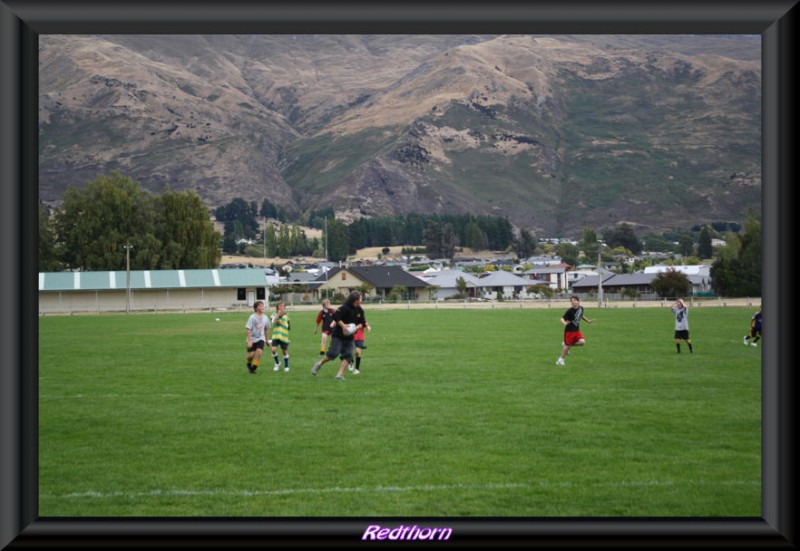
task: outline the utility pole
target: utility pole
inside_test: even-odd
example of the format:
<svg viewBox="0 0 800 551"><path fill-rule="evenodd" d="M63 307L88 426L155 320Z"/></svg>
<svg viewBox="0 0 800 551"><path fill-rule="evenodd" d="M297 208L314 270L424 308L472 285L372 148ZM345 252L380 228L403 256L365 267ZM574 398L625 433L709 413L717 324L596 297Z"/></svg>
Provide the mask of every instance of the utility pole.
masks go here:
<svg viewBox="0 0 800 551"><path fill-rule="evenodd" d="M598 308L602 308L603 296L603 290L602 286L603 278L603 271L601 255L601 250L598 242L598 259L597 263L598 269Z"/></svg>
<svg viewBox="0 0 800 551"><path fill-rule="evenodd" d="M328 239L327 220L327 216L324 220L324 242L325 254L324 263L328 263ZM323 264L322 269L325 275L325 280L327 283L328 277L328 271Z"/></svg>
<svg viewBox="0 0 800 551"><path fill-rule="evenodd" d="M127 242L124 246L126 250L126 314L131 314L131 291L130 268L130 251L134 246Z"/></svg>

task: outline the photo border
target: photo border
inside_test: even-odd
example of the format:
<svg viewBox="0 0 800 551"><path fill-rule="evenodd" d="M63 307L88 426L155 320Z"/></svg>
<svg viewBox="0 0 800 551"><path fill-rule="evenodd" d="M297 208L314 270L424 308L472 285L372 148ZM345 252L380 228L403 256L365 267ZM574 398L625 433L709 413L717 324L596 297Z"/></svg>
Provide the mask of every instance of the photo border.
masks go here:
<svg viewBox="0 0 800 551"><path fill-rule="evenodd" d="M762 349L762 517L753 518L380 518L381 525L415 524L453 528L448 547L470 546L627 547L678 547L794 548L795 515L793 407L794 383L791 328L794 292L786 260L792 253L792 222L796 120L794 109L796 65L790 57L796 45L797 17L796 0L764 2L654 1L461 2L457 8L441 0L426 2L297 1L267 2L186 2L181 0L97 1L0 0L0 237L5 258L0 267L2 334L0 346L0 548L92 548L161 546L215 548L291 545L336 546L360 544L365 527L379 519L361 518L262 519L258 518L41 518L38 513L38 350L37 289L38 211L38 35L43 34L244 34L248 33L409 34L531 34L758 34L762 36L763 175L762 188L762 285L765 322L775 336L766 340Z"/></svg>

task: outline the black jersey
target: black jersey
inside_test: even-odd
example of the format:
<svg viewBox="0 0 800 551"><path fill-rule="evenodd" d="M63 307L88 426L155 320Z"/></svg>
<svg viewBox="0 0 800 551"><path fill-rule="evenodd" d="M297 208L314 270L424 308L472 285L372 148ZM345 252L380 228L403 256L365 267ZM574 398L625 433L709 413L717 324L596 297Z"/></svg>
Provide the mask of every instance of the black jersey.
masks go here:
<svg viewBox="0 0 800 551"><path fill-rule="evenodd" d="M581 320L583 316L584 311L582 306L578 306L569 308L564 314L563 319L568 322L565 326L565 332L570 332L579 331L579 325Z"/></svg>
<svg viewBox="0 0 800 551"><path fill-rule="evenodd" d="M337 321L341 321L345 324L355 323L356 325L360 324L364 325L366 323L365 312L360 306L352 306L349 304L345 303L337 309L332 318L337 322L331 334L338 338L346 340L353 340L354 335L344 335L342 330Z"/></svg>

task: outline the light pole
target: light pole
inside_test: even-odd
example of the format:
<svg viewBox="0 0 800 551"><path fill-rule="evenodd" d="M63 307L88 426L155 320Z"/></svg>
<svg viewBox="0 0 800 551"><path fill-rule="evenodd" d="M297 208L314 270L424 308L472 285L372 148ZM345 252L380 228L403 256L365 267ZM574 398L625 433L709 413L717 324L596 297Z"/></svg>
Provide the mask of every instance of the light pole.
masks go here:
<svg viewBox="0 0 800 551"><path fill-rule="evenodd" d="M603 270L601 256L601 251L599 246L598 249L598 265L597 263L598 269L598 308L602 308L603 294L602 282L603 280Z"/></svg>
<svg viewBox="0 0 800 551"><path fill-rule="evenodd" d="M126 250L126 314L131 314L131 292L130 269L130 250L134 247L129 243L123 246Z"/></svg>

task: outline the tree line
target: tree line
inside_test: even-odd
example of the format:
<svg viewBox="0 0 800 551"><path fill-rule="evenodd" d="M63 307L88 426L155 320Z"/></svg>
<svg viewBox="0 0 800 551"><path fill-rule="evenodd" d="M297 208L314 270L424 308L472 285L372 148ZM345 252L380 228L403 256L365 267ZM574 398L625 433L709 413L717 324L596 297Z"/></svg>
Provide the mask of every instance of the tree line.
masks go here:
<svg viewBox="0 0 800 551"><path fill-rule="evenodd" d="M217 220L224 223L224 237L215 230L207 209L195 192L176 192L168 189L160 195L149 192L131 179L115 171L107 175L99 175L83 189L69 187L63 195L61 205L51 210L41 205L39 211L39 271L82 270L125 270L129 252L131 269L197 269L218 267L222 252L244 252L235 240L242 237L260 240L260 247L246 251L253 256L285 257L298 256L324 257L330 261L343 261L361 248L398 246L422 248L432 258L452 259L458 247L468 247L474 250L514 251L521 260L543 250L532 232L523 228L516 235L508 218L488 215L410 213L403 216L385 216L359 219L348 224L336 219L330 208L310 212L305 215L326 232L322 238L309 239L297 221L286 224L287 214L265 199L260 205L237 198L215 210ZM678 251L685 257L696 254L697 260L712 259L711 278L716 292L723 296L759 296L761 291L761 218L751 212L743 226L720 223L692 228L699 233L696 249L691 235L663 235L664 244L676 238ZM641 240L630 225L623 223L604 232L602 242L594 228L586 228L579 244L560 243L551 249L573 267L582 261L594 264L598 257L609 259L616 251L636 255L653 242L654 236ZM726 229L724 246L713 248L711 238ZM268 223L261 233L258 216L279 222Z"/></svg>
<svg viewBox="0 0 800 551"><path fill-rule="evenodd" d="M39 271L82 270L93 271L126 269L129 257L131 269L185 269L218 267L221 258L220 233L215 231L207 209L200 198L193 192L176 192L168 189L160 195L151 193L129 178L115 171L107 175L99 175L82 190L71 186L63 193L61 205L51 210L39 205Z"/></svg>

